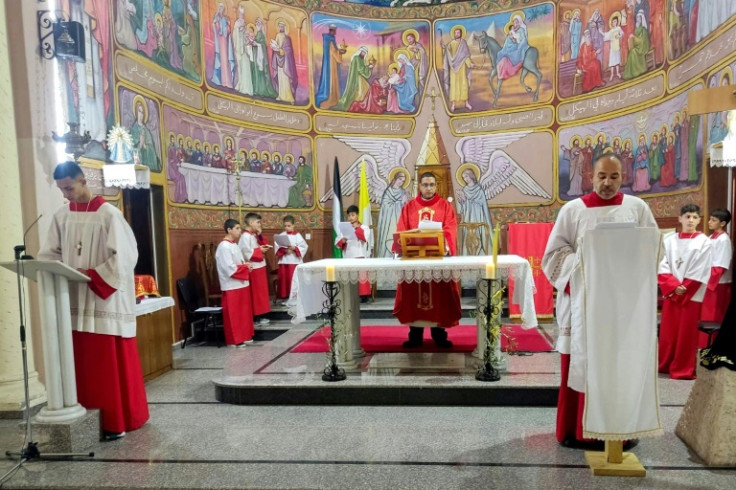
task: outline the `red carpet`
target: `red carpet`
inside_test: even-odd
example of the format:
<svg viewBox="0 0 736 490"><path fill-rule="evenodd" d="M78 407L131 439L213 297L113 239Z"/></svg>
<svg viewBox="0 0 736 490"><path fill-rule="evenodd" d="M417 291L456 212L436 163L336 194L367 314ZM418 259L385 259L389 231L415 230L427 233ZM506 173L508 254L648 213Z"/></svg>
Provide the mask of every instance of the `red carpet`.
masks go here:
<svg viewBox="0 0 736 490"><path fill-rule="evenodd" d="M366 352L472 352L476 346L477 327L473 325L462 325L448 329L448 339L452 341L454 345L451 349L444 349L437 347L431 339L429 328L424 329L424 344L421 348L405 349L401 346L408 338L408 327L402 326L378 326L373 325L361 327L361 345ZM536 329L525 330L519 325L503 325L502 349L506 350L508 341L506 336L511 337L514 351L540 352L552 351L553 347L545 337ZM330 328L324 326L291 350L295 353L319 353L328 351L327 341L330 337Z"/></svg>

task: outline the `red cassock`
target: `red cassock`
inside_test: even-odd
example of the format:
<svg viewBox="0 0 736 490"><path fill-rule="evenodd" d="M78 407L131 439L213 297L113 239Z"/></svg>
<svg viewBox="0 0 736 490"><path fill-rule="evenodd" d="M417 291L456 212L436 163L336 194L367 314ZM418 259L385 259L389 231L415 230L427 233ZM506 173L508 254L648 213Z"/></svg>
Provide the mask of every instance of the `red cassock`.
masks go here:
<svg viewBox="0 0 736 490"><path fill-rule="evenodd" d="M410 324L422 321L433 322L442 327L448 327L455 326L461 317L460 295L457 282L453 281L449 282L439 281L428 283L424 282L416 283L410 283L400 282L397 286L397 292L393 314L402 324ZM419 195L403 207L397 224L397 232L416 229L422 219L441 222L444 234L445 242L450 251L450 255L456 255L456 239L457 223L455 213L449 202L437 195L429 200L425 200Z"/></svg>
<svg viewBox="0 0 736 490"><path fill-rule="evenodd" d="M592 45L593 44L583 43L580 48L577 63L577 68L583 71L582 89L585 93L597 87L605 85L602 79L600 62L597 58L596 53Z"/></svg>

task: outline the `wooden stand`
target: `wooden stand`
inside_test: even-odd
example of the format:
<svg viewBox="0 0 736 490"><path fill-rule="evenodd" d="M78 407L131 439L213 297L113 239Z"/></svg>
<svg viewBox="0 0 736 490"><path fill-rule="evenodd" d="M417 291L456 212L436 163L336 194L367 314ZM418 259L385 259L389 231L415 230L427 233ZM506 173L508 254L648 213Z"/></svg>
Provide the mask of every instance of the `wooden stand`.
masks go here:
<svg viewBox="0 0 736 490"><path fill-rule="evenodd" d="M412 232L401 232L399 235L402 257L402 259L435 258L444 258L445 252L444 235L442 231L430 232L423 231L419 232L414 231Z"/></svg>
<svg viewBox="0 0 736 490"><path fill-rule="evenodd" d="M646 471L637 458L633 453L623 453L623 441L605 441L605 451L585 451L585 457L595 476L621 476L642 477L646 476Z"/></svg>

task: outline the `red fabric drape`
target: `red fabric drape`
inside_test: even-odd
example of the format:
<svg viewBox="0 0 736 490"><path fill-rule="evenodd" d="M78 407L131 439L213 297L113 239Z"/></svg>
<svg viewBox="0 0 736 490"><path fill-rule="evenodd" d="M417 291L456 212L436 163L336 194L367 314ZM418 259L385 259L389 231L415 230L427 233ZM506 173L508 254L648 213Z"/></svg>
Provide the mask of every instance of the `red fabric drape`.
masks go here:
<svg viewBox="0 0 736 490"><path fill-rule="evenodd" d="M535 303L536 312L538 316L552 316L554 309L553 288L542 271L541 266L543 254L554 223L513 223L508 225L508 253L520 256L528 260L532 268L534 283L536 288ZM509 311L510 315L518 317L521 313L519 305L509 302ZM509 277L509 298L513 298L513 278Z"/></svg>

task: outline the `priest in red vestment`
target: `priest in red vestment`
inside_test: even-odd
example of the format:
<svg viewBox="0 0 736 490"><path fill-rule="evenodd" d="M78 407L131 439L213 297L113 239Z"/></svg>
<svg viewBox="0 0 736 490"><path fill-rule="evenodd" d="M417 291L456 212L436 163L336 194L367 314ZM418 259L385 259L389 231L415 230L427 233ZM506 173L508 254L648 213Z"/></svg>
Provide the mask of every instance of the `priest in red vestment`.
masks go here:
<svg viewBox="0 0 736 490"><path fill-rule="evenodd" d="M58 164L52 176L69 204L61 207L54 215L47 239L39 254L39 259L58 260L90 277L90 282L69 284L69 289L77 394L80 404L87 408L100 409L101 423L106 439L116 439L141 426L150 418L136 339L134 268L138 259L137 245L133 232L120 211L100 196L93 196L82 170L74 161Z"/></svg>
<svg viewBox="0 0 736 490"><path fill-rule="evenodd" d="M582 82L582 88L583 92L588 92L596 88L605 85L602 78L601 65L598 59L596 51L592 44L591 35L589 30L585 29L576 64L578 73L582 73L583 77Z"/></svg>
<svg viewBox="0 0 736 490"><path fill-rule="evenodd" d="M456 282L435 281L430 283L422 282L414 283L400 282L397 286L397 292L393 313L400 322L410 326L409 339L403 344L405 348L412 348L421 346L423 342L423 327L430 325L432 338L439 347L451 348L453 343L447 339L446 328L457 325L461 312L459 290ZM455 213L449 202L436 194L436 176L430 172L424 172L419 179L419 195L403 206L397 225L397 232L413 230L417 229L420 221L425 220L441 222L444 235L446 251L450 255L456 255L456 243L457 223Z"/></svg>

